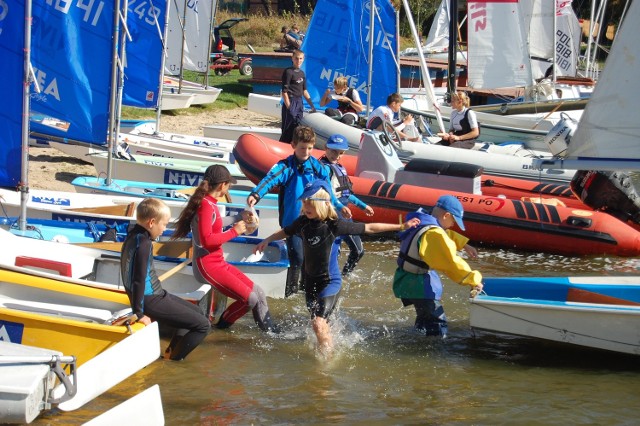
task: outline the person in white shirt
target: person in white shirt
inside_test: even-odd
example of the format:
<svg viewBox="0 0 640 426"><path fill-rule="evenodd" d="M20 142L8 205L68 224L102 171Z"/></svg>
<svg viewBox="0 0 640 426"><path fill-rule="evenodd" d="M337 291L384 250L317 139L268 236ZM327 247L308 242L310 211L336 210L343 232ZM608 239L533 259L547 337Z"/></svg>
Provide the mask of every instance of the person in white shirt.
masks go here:
<svg viewBox="0 0 640 426"><path fill-rule="evenodd" d="M399 113L404 100L401 95L397 93L393 93L387 97L387 104L376 108L370 115L367 124L367 129L378 130L382 130L384 121L388 121L392 123L402 139L410 141L418 141L420 136L410 137L402 131L405 127L414 123L414 119L412 115L408 114L401 120L396 117Z"/></svg>

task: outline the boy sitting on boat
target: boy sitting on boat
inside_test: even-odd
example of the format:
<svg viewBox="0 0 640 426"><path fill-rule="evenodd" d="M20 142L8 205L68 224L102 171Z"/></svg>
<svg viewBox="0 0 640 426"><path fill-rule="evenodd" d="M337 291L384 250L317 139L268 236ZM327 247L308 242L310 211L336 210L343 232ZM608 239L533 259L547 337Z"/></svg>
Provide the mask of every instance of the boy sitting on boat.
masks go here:
<svg viewBox="0 0 640 426"><path fill-rule="evenodd" d="M128 234L122 248L121 265L121 277L134 313L128 321L133 322L139 321L146 325L150 324L152 320L176 330L163 357L173 360L182 360L201 343L210 331L210 322L198 307L164 290L155 270L152 244L165 230L171 216L170 208L161 200L154 198L145 198L136 208L136 224Z"/></svg>
<svg viewBox="0 0 640 426"><path fill-rule="evenodd" d="M401 121L399 118L400 109L404 100L399 93L394 93L388 96L386 104L378 107L370 114L366 127L372 130L383 130L384 122L386 121L392 123L399 135L402 139L414 142L420 140L420 136L418 135L411 136L402 131L408 126L413 125L414 119L412 115L408 113Z"/></svg>
<svg viewBox="0 0 640 426"><path fill-rule="evenodd" d="M324 106L328 104L333 100L337 100L338 108L325 108L325 114L335 118L344 124L353 125L358 122L358 114L366 108L362 103L359 94L357 90L348 87L348 79L343 76L336 78L333 83L334 90L327 88L320 101L320 106Z"/></svg>

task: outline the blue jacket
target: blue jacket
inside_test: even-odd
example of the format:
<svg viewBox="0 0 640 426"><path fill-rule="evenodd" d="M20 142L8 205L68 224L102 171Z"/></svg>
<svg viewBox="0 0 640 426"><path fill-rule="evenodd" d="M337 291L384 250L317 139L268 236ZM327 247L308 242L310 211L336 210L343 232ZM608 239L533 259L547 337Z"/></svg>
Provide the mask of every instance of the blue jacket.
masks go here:
<svg viewBox="0 0 640 426"><path fill-rule="evenodd" d="M301 214L302 202L297 198L303 193L305 185L317 179L323 179L330 183L330 170L313 156L301 163L293 154L285 159L278 161L252 191L251 194L259 200L275 187L281 187L278 196L280 227L289 226ZM338 212L345 206L336 199L332 190L331 199L334 206Z"/></svg>

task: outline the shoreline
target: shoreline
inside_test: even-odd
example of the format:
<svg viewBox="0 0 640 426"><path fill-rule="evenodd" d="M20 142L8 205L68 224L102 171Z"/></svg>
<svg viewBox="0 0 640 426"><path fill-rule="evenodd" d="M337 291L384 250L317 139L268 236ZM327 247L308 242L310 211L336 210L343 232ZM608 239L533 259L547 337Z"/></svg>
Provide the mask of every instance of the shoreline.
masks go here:
<svg viewBox="0 0 640 426"><path fill-rule="evenodd" d="M65 154L53 148L45 147L29 147L29 169L28 182L29 188L70 192L77 192L71 183L77 176L96 176L96 171L92 164ZM280 123L271 117L249 111L245 108L240 107L230 110L219 110L214 113L210 112L176 116L167 114L160 117L160 129L165 132L203 136L203 126L213 124L237 126L279 127Z"/></svg>

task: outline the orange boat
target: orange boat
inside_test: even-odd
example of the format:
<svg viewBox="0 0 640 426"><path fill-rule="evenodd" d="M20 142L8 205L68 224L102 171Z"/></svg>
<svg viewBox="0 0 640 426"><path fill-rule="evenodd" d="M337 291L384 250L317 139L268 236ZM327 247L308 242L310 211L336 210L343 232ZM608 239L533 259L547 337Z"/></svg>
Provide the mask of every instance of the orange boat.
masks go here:
<svg viewBox="0 0 640 426"><path fill-rule="evenodd" d="M622 256L640 256L640 233L636 225L623 222L608 214L591 209L575 197L567 185L549 185L521 179L482 176L482 168L465 164L434 162L427 160L415 160L405 165L400 162L381 132L368 132L363 135L358 156L343 156L341 160L352 180L354 193L363 201L374 208L375 216L368 217L358 209L352 209L356 221L398 223L398 217L419 207L432 208L440 195L449 194L457 196L464 206L466 230L464 234L475 242L490 246L568 255L593 255L612 254ZM238 140L233 153L240 168L250 180L257 183L277 161L292 154L290 145L252 134L244 134ZM313 155L319 158L325 152L315 149Z"/></svg>

